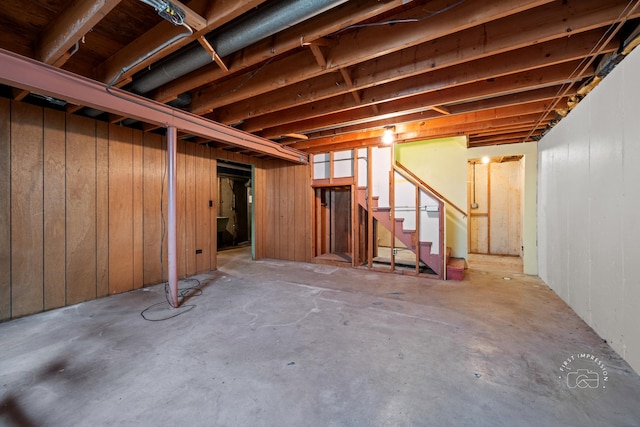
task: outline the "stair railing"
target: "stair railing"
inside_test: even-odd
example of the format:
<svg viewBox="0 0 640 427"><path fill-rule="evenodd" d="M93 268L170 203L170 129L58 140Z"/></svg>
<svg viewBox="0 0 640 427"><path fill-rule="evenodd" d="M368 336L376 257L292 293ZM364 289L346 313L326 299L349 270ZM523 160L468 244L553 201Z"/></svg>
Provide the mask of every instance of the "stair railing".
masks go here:
<svg viewBox="0 0 640 427"><path fill-rule="evenodd" d="M433 197L451 206L465 217L467 217L468 213L457 206L457 205L448 199L428 184L422 180L407 168L399 162L395 161L394 170L398 171L398 172L415 185L422 187L423 191L425 191Z"/></svg>

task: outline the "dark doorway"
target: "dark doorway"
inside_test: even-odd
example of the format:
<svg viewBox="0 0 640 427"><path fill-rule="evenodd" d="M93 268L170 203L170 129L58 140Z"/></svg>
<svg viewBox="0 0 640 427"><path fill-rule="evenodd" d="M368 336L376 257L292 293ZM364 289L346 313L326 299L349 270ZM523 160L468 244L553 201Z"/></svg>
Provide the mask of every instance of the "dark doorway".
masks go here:
<svg viewBox="0 0 640 427"><path fill-rule="evenodd" d="M218 160L217 169L218 201L217 218L217 238L218 250L251 245L251 227L252 205L251 189L252 185L252 175L251 166Z"/></svg>

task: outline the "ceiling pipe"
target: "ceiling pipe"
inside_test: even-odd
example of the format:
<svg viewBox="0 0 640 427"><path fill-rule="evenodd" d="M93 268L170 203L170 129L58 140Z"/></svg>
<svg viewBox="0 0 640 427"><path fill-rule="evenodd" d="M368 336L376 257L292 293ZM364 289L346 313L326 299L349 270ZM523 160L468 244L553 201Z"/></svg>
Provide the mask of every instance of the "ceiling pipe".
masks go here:
<svg viewBox="0 0 640 427"><path fill-rule="evenodd" d="M238 51L256 42L313 17L323 12L346 2L348 0L280 0L261 9L218 33L205 36L219 56L223 57ZM199 45L195 45L156 68L136 79L130 86L130 90L139 94L145 94L171 81L212 62L211 56Z"/></svg>

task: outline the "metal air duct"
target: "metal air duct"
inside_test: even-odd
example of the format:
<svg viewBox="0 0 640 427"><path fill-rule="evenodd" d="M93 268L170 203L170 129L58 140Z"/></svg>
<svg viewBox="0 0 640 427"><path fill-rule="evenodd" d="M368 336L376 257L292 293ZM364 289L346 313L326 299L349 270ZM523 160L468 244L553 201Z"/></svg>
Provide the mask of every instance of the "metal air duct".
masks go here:
<svg viewBox="0 0 640 427"><path fill-rule="evenodd" d="M261 9L220 32L206 37L218 54L223 57L238 51L256 42L313 17L327 10L346 2L348 0L280 0ZM208 64L212 61L208 53L198 45L195 45L158 67L145 74L131 84L130 90L139 94L145 94L171 81Z"/></svg>

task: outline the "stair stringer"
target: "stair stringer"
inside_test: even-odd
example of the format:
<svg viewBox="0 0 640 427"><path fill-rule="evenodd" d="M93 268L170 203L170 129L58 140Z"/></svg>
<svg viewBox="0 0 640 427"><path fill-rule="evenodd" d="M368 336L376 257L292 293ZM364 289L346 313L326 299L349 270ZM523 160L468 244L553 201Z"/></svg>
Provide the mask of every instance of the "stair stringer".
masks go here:
<svg viewBox="0 0 640 427"><path fill-rule="evenodd" d="M443 279L443 266L444 264L442 255L431 253L432 242L417 242L416 230L405 230L403 224L404 218L396 218L395 233L396 237L408 248L415 253L416 249L416 243L418 243L419 251L419 259L436 273L439 279ZM390 216L390 208L381 208L377 206L377 200L374 196L373 206L368 210L367 201L366 188L358 188L358 201L359 205L372 214L376 220L380 222L384 227L391 231L392 225Z"/></svg>

